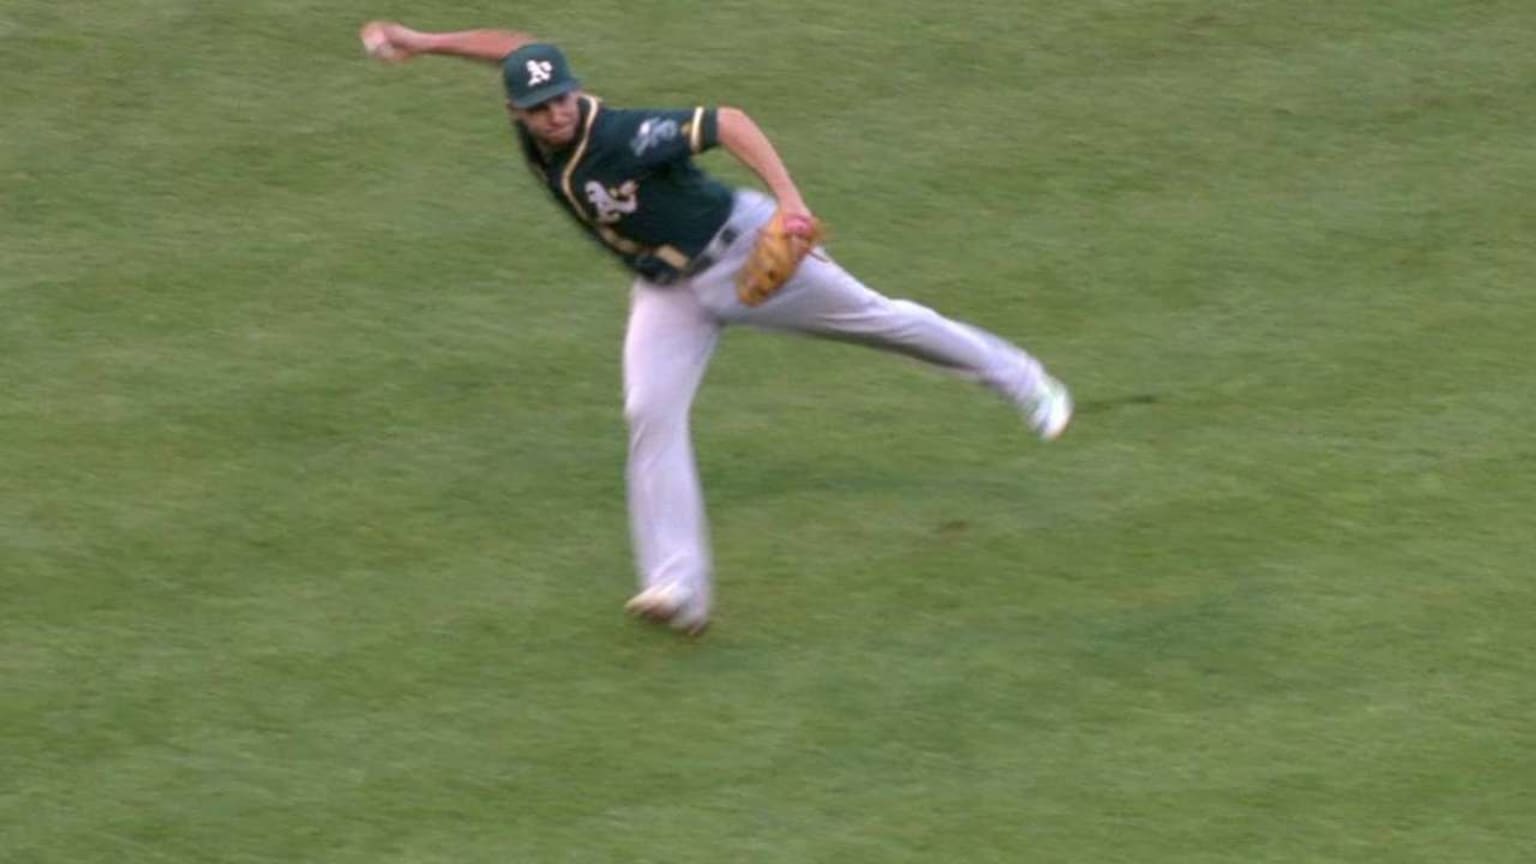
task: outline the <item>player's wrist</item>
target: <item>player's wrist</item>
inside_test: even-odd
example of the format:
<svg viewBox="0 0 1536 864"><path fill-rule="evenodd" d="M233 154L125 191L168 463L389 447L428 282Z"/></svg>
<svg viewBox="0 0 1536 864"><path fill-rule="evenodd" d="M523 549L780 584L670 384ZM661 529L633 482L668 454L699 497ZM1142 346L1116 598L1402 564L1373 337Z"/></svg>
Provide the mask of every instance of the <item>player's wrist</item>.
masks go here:
<svg viewBox="0 0 1536 864"><path fill-rule="evenodd" d="M780 212L788 214L809 214L809 210L797 190L792 188L785 190L776 190L775 194Z"/></svg>
<svg viewBox="0 0 1536 864"><path fill-rule="evenodd" d="M402 49L411 54L440 53L443 34L423 32L400 26L393 35L395 43Z"/></svg>

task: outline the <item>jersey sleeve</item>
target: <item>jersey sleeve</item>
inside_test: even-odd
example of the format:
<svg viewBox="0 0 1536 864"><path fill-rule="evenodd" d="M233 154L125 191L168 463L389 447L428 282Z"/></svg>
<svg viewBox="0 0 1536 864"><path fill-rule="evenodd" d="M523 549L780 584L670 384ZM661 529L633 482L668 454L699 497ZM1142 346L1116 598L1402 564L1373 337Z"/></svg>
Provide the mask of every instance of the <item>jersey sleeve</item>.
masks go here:
<svg viewBox="0 0 1536 864"><path fill-rule="evenodd" d="M646 165L659 165L691 157L718 145L718 113L716 108L701 106L689 109L649 110L628 110L624 112L622 128L627 138L627 146L632 157Z"/></svg>

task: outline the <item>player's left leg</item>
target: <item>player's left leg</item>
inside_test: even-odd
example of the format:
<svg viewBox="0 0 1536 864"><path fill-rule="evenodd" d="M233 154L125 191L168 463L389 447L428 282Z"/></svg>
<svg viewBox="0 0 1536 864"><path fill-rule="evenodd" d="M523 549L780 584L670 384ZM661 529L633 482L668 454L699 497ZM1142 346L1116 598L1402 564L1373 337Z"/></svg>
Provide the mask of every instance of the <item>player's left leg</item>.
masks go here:
<svg viewBox="0 0 1536 864"><path fill-rule="evenodd" d="M867 345L914 357L980 382L1019 408L1037 433L1049 440L1063 432L1072 413L1071 401L1066 388L1047 373L1039 361L1017 345L983 329L948 318L923 305L905 300L893 300L867 287L833 261L813 256L804 259L794 277L773 297L759 307L746 307L737 302L727 286L718 287L710 299L723 320L769 329L797 332Z"/></svg>

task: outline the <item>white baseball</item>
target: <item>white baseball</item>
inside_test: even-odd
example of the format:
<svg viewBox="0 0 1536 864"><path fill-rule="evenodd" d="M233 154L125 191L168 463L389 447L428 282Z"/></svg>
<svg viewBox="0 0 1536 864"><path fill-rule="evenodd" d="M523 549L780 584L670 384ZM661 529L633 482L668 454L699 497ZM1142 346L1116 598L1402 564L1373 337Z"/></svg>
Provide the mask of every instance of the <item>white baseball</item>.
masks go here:
<svg viewBox="0 0 1536 864"><path fill-rule="evenodd" d="M367 54L377 59L388 61L400 60L401 55L397 48L393 45L382 24L369 24L363 28L360 36Z"/></svg>

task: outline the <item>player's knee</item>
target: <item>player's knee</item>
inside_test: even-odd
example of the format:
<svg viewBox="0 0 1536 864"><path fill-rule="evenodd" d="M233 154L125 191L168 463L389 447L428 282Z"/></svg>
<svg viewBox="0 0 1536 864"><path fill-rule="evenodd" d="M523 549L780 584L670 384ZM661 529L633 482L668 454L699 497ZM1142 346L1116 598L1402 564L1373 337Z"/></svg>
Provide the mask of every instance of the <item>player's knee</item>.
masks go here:
<svg viewBox="0 0 1536 864"><path fill-rule="evenodd" d="M927 322L939 318L938 313L928 307L912 301L903 299L890 300L890 307L895 315L903 319Z"/></svg>
<svg viewBox="0 0 1536 864"><path fill-rule="evenodd" d="M887 312L882 321L885 335L892 340L905 344L921 342L931 333L936 323L942 320L940 316L930 308L908 300L888 300Z"/></svg>
<svg viewBox="0 0 1536 864"><path fill-rule="evenodd" d="M686 421L687 405L652 391L637 388L626 394L624 406L624 417L632 430L663 428L671 424Z"/></svg>

